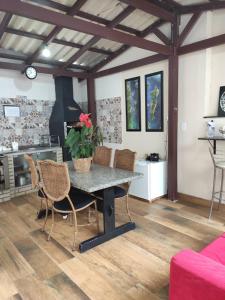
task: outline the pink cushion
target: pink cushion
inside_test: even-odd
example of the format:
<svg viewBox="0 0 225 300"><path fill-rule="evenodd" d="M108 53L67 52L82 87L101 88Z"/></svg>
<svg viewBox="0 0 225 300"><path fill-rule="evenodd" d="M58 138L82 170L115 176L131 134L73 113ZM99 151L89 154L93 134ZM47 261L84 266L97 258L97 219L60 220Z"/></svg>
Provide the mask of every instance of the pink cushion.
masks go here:
<svg viewBox="0 0 225 300"><path fill-rule="evenodd" d="M206 256L224 265L225 265L225 236L224 234L215 240L201 251L200 253L205 256Z"/></svg>
<svg viewBox="0 0 225 300"><path fill-rule="evenodd" d="M197 253L191 250L183 250L172 258L170 266L170 300L225 300L225 266L199 253Z"/></svg>

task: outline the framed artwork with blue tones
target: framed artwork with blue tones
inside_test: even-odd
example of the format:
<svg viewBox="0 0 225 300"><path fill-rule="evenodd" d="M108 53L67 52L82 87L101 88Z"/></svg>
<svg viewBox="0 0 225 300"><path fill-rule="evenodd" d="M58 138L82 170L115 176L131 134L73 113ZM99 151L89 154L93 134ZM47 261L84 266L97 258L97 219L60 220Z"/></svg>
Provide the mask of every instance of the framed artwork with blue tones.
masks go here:
<svg viewBox="0 0 225 300"><path fill-rule="evenodd" d="M163 131L163 72L161 71L159 72L154 73L146 75L145 76L145 98L146 118L146 131L157 132Z"/></svg>
<svg viewBox="0 0 225 300"><path fill-rule="evenodd" d="M125 92L126 112L126 130L129 131L141 131L141 114L140 93L140 77L133 77L135 78L126 79L125 82Z"/></svg>

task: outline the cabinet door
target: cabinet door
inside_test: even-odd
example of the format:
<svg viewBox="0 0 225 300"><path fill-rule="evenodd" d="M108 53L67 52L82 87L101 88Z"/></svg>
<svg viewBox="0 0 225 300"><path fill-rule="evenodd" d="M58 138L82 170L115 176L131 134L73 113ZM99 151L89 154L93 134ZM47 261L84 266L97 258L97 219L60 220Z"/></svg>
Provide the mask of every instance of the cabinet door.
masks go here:
<svg viewBox="0 0 225 300"><path fill-rule="evenodd" d="M147 164L138 164L138 162L135 166L135 172L138 172L143 174L143 177L132 181L131 186L130 184L129 194L134 195L134 196L148 200L151 200L149 192L149 174L148 169L149 169Z"/></svg>
<svg viewBox="0 0 225 300"><path fill-rule="evenodd" d="M20 187L28 185L32 184L31 183L31 176L30 174L28 162L25 160L24 155L18 155L13 157L14 171L15 187Z"/></svg>
<svg viewBox="0 0 225 300"><path fill-rule="evenodd" d="M46 159L50 160L57 161L57 156L56 151L47 151L45 152L38 152L37 155L37 159L40 160L46 160Z"/></svg>

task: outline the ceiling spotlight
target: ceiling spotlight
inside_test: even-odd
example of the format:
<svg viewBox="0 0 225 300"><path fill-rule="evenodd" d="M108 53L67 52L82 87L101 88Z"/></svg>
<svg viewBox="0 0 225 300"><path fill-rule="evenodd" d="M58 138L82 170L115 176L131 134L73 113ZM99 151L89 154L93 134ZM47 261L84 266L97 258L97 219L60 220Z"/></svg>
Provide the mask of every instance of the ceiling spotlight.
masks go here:
<svg viewBox="0 0 225 300"><path fill-rule="evenodd" d="M78 62L76 61L72 63L75 65L78 65Z"/></svg>
<svg viewBox="0 0 225 300"><path fill-rule="evenodd" d="M61 59L58 60L61 62L65 61L61 58Z"/></svg>
<svg viewBox="0 0 225 300"><path fill-rule="evenodd" d="M42 55L47 58L51 56L51 53L47 45L45 45L42 51Z"/></svg>

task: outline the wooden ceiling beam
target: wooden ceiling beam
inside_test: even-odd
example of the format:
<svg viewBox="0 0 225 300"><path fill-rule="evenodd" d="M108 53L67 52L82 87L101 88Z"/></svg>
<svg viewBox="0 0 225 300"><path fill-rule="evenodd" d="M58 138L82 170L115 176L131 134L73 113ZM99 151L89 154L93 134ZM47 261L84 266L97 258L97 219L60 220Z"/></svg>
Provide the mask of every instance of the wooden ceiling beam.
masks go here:
<svg viewBox="0 0 225 300"><path fill-rule="evenodd" d="M0 58L8 59L13 60L18 60L22 62L27 60L27 55L10 50L5 50L7 49L0 48ZM58 66L56 67L61 67L63 63L63 62L56 61L52 60L47 60L39 58L35 60L34 63L38 63L48 65L53 67ZM89 71L89 68L86 66L77 65L73 65L72 67L71 65L71 69L79 69L85 71Z"/></svg>
<svg viewBox="0 0 225 300"><path fill-rule="evenodd" d="M171 47L157 43L135 36L113 29L105 27L86 21L66 15L48 10L41 7L39 7L17 0L0 0L0 10L36 20L47 23L63 27L69 29L94 35L111 40L117 42L130 45L136 47L151 51L156 52L167 55L169 55L172 51Z"/></svg>
<svg viewBox="0 0 225 300"><path fill-rule="evenodd" d="M202 12L210 10L224 9L225 7L225 1L214 1L212 2L207 3L203 3L188 5L183 6L179 9L179 13L182 14L187 14L199 12Z"/></svg>
<svg viewBox="0 0 225 300"><path fill-rule="evenodd" d="M175 22L175 15L172 13L146 0L120 0L120 1L143 11L150 14L160 18L161 19L171 22Z"/></svg>
<svg viewBox="0 0 225 300"><path fill-rule="evenodd" d="M80 17L86 19L90 21L96 22L100 24L102 24L106 26L109 25L110 21L99 16L94 15L80 10L74 9L74 14L75 14ZM47 7L50 7L58 9L66 13L68 12L69 8L70 7L60 4L58 7L58 3L50 0L27 0L31 3L35 3L36 5L37 1L40 5L43 5ZM141 32L131 27L126 26L121 24L119 24L114 27L121 30L132 34L137 35Z"/></svg>
<svg viewBox="0 0 225 300"><path fill-rule="evenodd" d="M60 26L56 26L45 38L42 43L31 56L27 59L26 64L32 64L32 63L40 54L46 44L51 43L53 39L55 39L58 34L58 33L64 28ZM74 15L74 10L78 9L78 11L81 7L83 5L88 1L86 0L77 0L75 4L68 10L67 15L72 16Z"/></svg>
<svg viewBox="0 0 225 300"><path fill-rule="evenodd" d="M1 22L0 27L0 41L2 37L5 31L5 30L7 27L12 17L12 13L6 13Z"/></svg>
<svg viewBox="0 0 225 300"><path fill-rule="evenodd" d="M203 12L196 12L198 13L194 13L189 21L183 30L178 39L178 45L181 46L186 38L193 28L198 20L202 13Z"/></svg>
<svg viewBox="0 0 225 300"><path fill-rule="evenodd" d="M158 28L154 28L152 33L154 33L164 44L169 45L171 44L171 42L169 38L160 30Z"/></svg>
<svg viewBox="0 0 225 300"><path fill-rule="evenodd" d="M69 70L63 70L60 68L55 68L45 67L35 66L35 69L36 67L38 73L49 74L53 75L54 76L59 76L76 77L82 79L88 78L87 77L87 73L85 72L77 72ZM24 63L18 64L19 63L0 62L0 69L16 70L22 72L24 71L25 65Z"/></svg>
<svg viewBox="0 0 225 300"><path fill-rule="evenodd" d="M20 30L8 27L8 28L5 29L5 32L8 33L26 37L33 39L41 40L44 41L46 36ZM61 45L68 46L73 48L77 48L79 49L83 47L83 45L78 43L68 41L64 40L56 39L56 38L52 40L52 43L60 44ZM110 55L113 53L112 51L94 47L90 47L89 51L98 53L106 55Z"/></svg>
<svg viewBox="0 0 225 300"><path fill-rule="evenodd" d="M106 58L93 67L89 72L94 73L96 72L106 65L129 49L131 47L128 45L124 45L121 47L111 55ZM155 29L164 24L165 24L165 21L163 20L158 20L153 23L154 24L149 25L146 29L142 31L140 35L141 37L145 37L150 34L154 32Z"/></svg>
<svg viewBox="0 0 225 300"><path fill-rule="evenodd" d="M85 45L77 52L65 63L63 67L65 68L69 66L75 61L78 59L88 50L102 38L100 38L95 36ZM123 20L132 13L135 9L136 8L130 7L128 5L128 7L112 20L107 27L112 28L114 28L117 24Z"/></svg>
<svg viewBox="0 0 225 300"><path fill-rule="evenodd" d="M149 64L157 62L164 60L168 58L168 56L160 54L155 54L157 55L152 55L138 60L123 64L112 68L97 72L98 73L93 74L93 78L97 78L109 75L116 73L122 72L127 70L139 67Z"/></svg>
<svg viewBox="0 0 225 300"><path fill-rule="evenodd" d="M220 45L225 44L225 34L222 34L211 38L209 38L193 43L183 46L178 49L178 54L180 55L189 53L197 51L202 50L216 46Z"/></svg>

